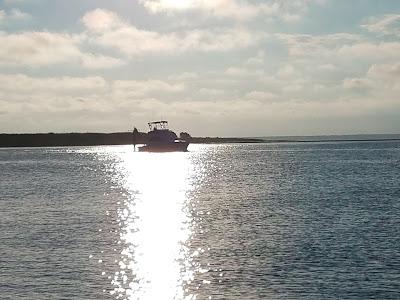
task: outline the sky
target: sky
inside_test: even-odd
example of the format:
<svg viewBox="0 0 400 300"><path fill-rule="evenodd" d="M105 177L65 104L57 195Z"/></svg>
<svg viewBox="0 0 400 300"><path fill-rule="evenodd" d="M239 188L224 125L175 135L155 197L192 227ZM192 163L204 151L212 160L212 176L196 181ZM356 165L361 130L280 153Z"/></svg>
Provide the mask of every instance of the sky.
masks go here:
<svg viewBox="0 0 400 300"><path fill-rule="evenodd" d="M146 131L148 121L167 119L176 132L185 131L197 136L249 136L400 133L400 1L386 0L104 0L0 0L0 133L66 132L111 132L132 130L133 126Z"/></svg>

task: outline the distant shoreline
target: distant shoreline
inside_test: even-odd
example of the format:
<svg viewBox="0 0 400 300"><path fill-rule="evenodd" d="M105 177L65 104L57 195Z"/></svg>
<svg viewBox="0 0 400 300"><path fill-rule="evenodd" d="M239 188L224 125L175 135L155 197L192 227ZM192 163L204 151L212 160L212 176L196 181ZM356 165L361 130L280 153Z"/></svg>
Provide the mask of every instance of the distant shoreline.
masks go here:
<svg viewBox="0 0 400 300"><path fill-rule="evenodd" d="M400 141L400 138L391 138L387 139L381 138L383 139L333 139L313 140L264 140L264 143L310 143L339 142L369 142L390 141Z"/></svg>
<svg viewBox="0 0 400 300"><path fill-rule="evenodd" d="M113 145L133 145L133 137L131 132L118 132L116 133L49 133L27 134L0 134L0 147L49 147L72 146L90 146ZM371 138L361 135L357 139L356 136L348 135L350 136L336 136L294 137L276 137L254 138L222 137L191 137L190 144L215 144L238 143L309 143L332 142L363 142L386 141L400 141L400 135L381 135L382 137L378 138L379 135L370 135ZM140 144L145 143L145 139L136 141L136 144Z"/></svg>
<svg viewBox="0 0 400 300"><path fill-rule="evenodd" d="M27 134L0 134L0 147L49 147L72 146L90 146L113 145L133 145L133 137L132 132L120 132L118 133L49 133ZM234 143L261 143L266 142L262 139L252 138L231 138L209 137L192 137L189 143L196 144L204 143L209 144ZM146 138L145 134L136 140L136 144L146 144Z"/></svg>

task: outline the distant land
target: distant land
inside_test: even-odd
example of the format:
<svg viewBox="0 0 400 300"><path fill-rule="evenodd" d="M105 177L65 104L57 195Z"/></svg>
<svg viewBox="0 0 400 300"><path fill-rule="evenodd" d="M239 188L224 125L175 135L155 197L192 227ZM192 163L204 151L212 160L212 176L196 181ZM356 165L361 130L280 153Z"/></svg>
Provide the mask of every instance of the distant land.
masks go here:
<svg viewBox="0 0 400 300"><path fill-rule="evenodd" d="M88 146L111 145L124 145L133 144L133 139L132 132L118 132L116 133L49 133L27 134L0 134L0 147L46 147L69 146ZM294 142L325 142L348 141L373 141L396 140L400 140L400 134L374 134L372 135L340 135L318 136L286 136L264 137L247 138L233 137L191 137L190 142L194 144L231 143L271 143ZM140 137L135 143L140 144L146 143L146 133L140 133Z"/></svg>
<svg viewBox="0 0 400 300"><path fill-rule="evenodd" d="M358 141L371 141L400 140L400 134L354 134L352 135L325 135L303 136L279 136L259 137L257 138L262 139L266 142L324 142L353 141L357 142Z"/></svg>
<svg viewBox="0 0 400 300"><path fill-rule="evenodd" d="M0 147L46 147L69 146L87 146L110 145L124 145L133 144L133 137L132 132L118 132L116 133L49 133L27 134L0 134ZM252 138L231 138L209 137L191 137L190 143L259 143L266 142L262 139ZM140 133L140 137L136 140L136 144L144 144L147 140L147 133Z"/></svg>

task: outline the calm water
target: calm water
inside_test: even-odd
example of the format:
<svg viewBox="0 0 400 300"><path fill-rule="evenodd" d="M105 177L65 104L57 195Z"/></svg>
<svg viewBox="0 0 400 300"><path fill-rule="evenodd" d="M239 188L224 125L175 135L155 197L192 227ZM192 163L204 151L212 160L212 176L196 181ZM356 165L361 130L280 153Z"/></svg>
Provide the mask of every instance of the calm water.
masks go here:
<svg viewBox="0 0 400 300"><path fill-rule="evenodd" d="M132 146L4 149L0 150L0 299L271 299L400 299L400 142L230 145L191 145L189 153L154 154L132 153Z"/></svg>

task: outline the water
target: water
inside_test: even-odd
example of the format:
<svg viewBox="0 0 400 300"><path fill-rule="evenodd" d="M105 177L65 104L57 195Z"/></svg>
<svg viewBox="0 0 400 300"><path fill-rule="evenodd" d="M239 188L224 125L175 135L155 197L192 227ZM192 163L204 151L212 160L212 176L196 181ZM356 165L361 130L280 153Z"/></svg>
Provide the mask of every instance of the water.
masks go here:
<svg viewBox="0 0 400 300"><path fill-rule="evenodd" d="M400 142L382 142L302 143L238 145L191 145L189 153L154 154L132 153L132 146L0 149L0 299L294 299L400 299Z"/></svg>

